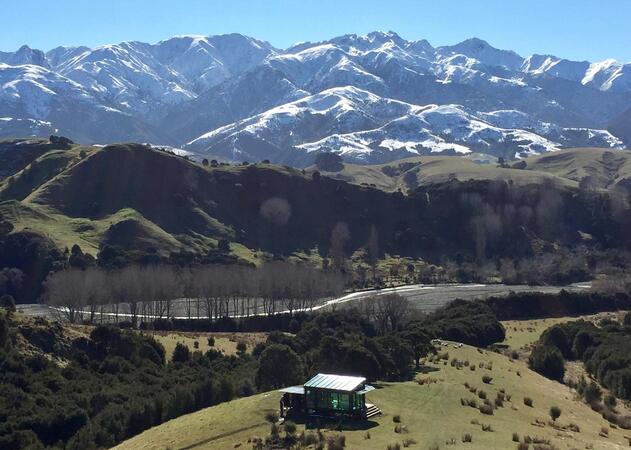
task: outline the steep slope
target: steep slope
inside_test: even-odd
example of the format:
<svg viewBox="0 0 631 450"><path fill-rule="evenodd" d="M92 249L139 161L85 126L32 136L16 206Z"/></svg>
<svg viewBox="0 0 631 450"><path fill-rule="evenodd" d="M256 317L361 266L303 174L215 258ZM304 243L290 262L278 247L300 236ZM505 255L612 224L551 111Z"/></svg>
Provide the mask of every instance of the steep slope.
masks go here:
<svg viewBox="0 0 631 450"><path fill-rule="evenodd" d="M579 244L586 233L592 236L592 244L625 248L628 244L627 213L610 216L607 208L601 209L601 197L576 195L576 183L538 172L476 165L464 159L422 158L418 161L404 161L380 170L385 176L393 179L389 191L401 185L401 179L409 191L409 195L350 184L325 177L319 178L296 170L266 165L203 167L176 156L135 144L92 149L83 156L72 148L67 164L52 165L47 176L35 178L28 196L24 189L14 194L5 184L0 213L14 225L16 234L27 229L47 236L61 247L80 243L93 253L106 244L138 242L136 249L167 255L180 247L202 255L216 250L219 238L232 242L231 252L256 250L285 255L317 249L327 255L333 228L340 222L347 224L350 233L345 246L349 254L366 244L373 223L379 230L379 245L383 252L408 256L422 256L430 260L461 255L512 256L533 254L543 241L569 247ZM55 152L40 157L42 168L45 160L64 161ZM364 183L357 174L354 182Z"/></svg>
<svg viewBox="0 0 631 450"><path fill-rule="evenodd" d="M319 151L338 152L346 161L372 164L395 160L412 155L439 153L457 155L478 152L512 159L556 150L566 145L601 145L607 147L621 147L622 143L605 130L569 129L538 121L520 111L497 111L475 115L458 105L434 105L420 106L378 96L374 93L351 86L344 86L323 91L318 94L273 108L263 113L219 128L203 135L187 144L187 148L197 152L219 155L228 160L259 160L264 159L301 166L308 165Z"/></svg>
<svg viewBox="0 0 631 450"><path fill-rule="evenodd" d="M24 46L15 52L0 53L0 136L64 134L79 142L141 141L180 146L227 125L250 119L271 109L333 89L349 86L386 98L416 105L458 105L467 113L481 118L481 114L508 110L526 114L530 123L548 123L557 130L553 135L543 134L544 138L560 146L608 146L617 138L590 131L604 129L626 110L631 102L630 65L610 60L594 63L564 60L550 55L535 55L525 58L509 50L498 49L476 37L454 45L435 48L425 40L409 41L393 32L373 32L363 36L350 34L319 42L304 42L283 50L257 39L237 34L214 36L179 36L156 43L124 42L91 49L86 47L58 47L46 53ZM246 137L242 146L261 147L255 154L261 158L291 163L305 159L300 155L279 157L279 153L287 153L287 147L313 143L336 134L357 133L367 130L358 128L332 132L328 135L283 145ZM511 144L507 150L501 142L494 142L491 153L512 157L521 152ZM372 143L362 151L376 153L374 161L384 161L384 154L378 144ZM389 120L376 114L371 119L381 127ZM614 126L614 136L628 138L625 132ZM387 136L388 140L407 142L408 137ZM519 128L520 132L536 132L531 128ZM343 141L355 141L362 138L347 137ZM400 152L394 152L394 157L405 156ZM573 128L573 134L560 131Z"/></svg>

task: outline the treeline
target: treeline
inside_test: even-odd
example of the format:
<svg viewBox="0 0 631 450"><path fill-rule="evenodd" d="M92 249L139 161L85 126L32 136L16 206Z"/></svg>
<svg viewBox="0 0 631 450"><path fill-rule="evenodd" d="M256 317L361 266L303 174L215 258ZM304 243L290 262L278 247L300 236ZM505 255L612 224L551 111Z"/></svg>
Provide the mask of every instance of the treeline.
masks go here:
<svg viewBox="0 0 631 450"><path fill-rule="evenodd" d="M46 280L44 297L47 304L53 306L71 322L129 322L134 329L141 323L148 323L176 317L188 319L205 319L212 321L228 317L247 317L257 315L273 315L277 313L311 310L321 299L341 294L344 286L344 277L336 272L318 270L310 266L277 261L263 264L260 268L231 265L213 265L188 268L162 265L132 266L116 270L107 270L95 267L63 270L53 274Z"/></svg>
<svg viewBox="0 0 631 450"><path fill-rule="evenodd" d="M631 345L631 314L627 313L622 324L614 321L604 321L598 326L590 322L581 320L564 324L556 325L544 332L530 358L530 364L532 368L549 377L561 380L564 374L562 368L565 360L577 360L583 362L587 371L591 375L616 396L627 400L631 400L631 356L629 352Z"/></svg>
<svg viewBox="0 0 631 450"><path fill-rule="evenodd" d="M105 326L96 327L88 337L71 340L64 337L61 329L45 321L33 326L23 323L18 331L17 324L0 312L0 359L2 366L0 373L0 448L7 450L53 448L84 450L110 447L153 426L187 413L231 399L237 395L248 395L254 392L255 360L246 354L230 358L211 350L208 354L194 353L182 362L166 362L163 346L150 337ZM32 344L39 344L41 352L22 352L17 345L18 334Z"/></svg>
<svg viewBox="0 0 631 450"><path fill-rule="evenodd" d="M348 308L332 312L319 313L302 321L293 335L277 332L270 334L266 344L259 346L255 351L260 357L260 365L257 377L257 385L264 389L299 383L305 376L319 372L330 372L360 375L372 379L405 379L412 374L413 365L418 365L423 357L435 350L430 339L442 338L474 345L486 346L504 339L505 330L484 302L471 302L457 301L430 315L410 319L411 313L406 299L394 294L375 297L364 302L371 306L359 308Z"/></svg>
<svg viewBox="0 0 631 450"><path fill-rule="evenodd" d="M608 311L631 310L631 295L622 292L612 293L604 293L588 291L582 292L573 292L562 290L558 294L535 292L512 293L503 297L491 297L485 301L499 320L521 320L548 317L576 316Z"/></svg>

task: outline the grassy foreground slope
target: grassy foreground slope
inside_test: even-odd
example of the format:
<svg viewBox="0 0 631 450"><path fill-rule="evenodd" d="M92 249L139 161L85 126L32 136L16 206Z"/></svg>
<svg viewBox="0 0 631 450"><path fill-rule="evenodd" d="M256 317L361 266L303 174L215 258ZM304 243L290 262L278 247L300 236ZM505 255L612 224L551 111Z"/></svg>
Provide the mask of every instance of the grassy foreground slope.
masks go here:
<svg viewBox="0 0 631 450"><path fill-rule="evenodd" d="M359 430L341 430L346 438L346 449L384 449L389 445L409 439L417 441L410 448L450 448L445 443L454 440L457 448L506 450L516 448L512 433L517 433L522 441L525 435L542 438L558 448L582 448L609 449L628 448L627 431L609 428L608 423L588 406L574 399L574 394L568 387L549 380L529 370L524 362L510 360L505 356L485 351L481 353L473 347L454 348L450 347L442 349L449 352L449 360L468 361L468 366L457 367L446 361L427 364L438 370L417 375L417 380L425 380L424 385L415 381L378 384L379 389L369 394L368 400L381 408L384 414ZM249 448L248 439L255 437L265 437L270 430L264 419L265 413L278 408L279 393L269 392L203 410L171 421L147 431L119 445L116 449L210 449ZM479 405L483 401L465 387L465 383L485 392L492 401L502 388L511 399L495 410L493 415L484 415L477 409L461 405L461 399L476 399ZM563 412L554 425L548 415L551 406L559 406ZM399 416L408 433L395 433L394 415ZM534 401L532 408L523 404L524 397L531 397ZM472 443L462 444L462 436L468 433L472 438ZM490 384L484 384L481 377L486 374L494 378ZM490 425L493 431L482 431L482 425ZM601 433L603 428L607 429L608 437ZM338 431L326 431L332 435ZM298 432L305 428L299 425Z"/></svg>

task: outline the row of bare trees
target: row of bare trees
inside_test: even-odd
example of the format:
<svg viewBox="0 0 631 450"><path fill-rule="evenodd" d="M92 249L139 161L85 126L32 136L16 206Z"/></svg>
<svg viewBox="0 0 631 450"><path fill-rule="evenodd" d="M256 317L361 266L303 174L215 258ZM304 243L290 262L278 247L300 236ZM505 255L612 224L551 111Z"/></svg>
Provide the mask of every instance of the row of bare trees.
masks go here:
<svg viewBox="0 0 631 450"><path fill-rule="evenodd" d="M132 266L116 271L107 271L97 268L64 270L53 274L46 281L45 301L72 323L83 321L96 322L126 320L137 326L138 322L169 318L207 319L214 320L224 317L244 317L312 309L324 299L341 294L344 286L344 278L338 273L320 271L309 266L292 264L284 262L269 262L258 268L229 265L214 265L191 268L180 268L165 265L147 266Z"/></svg>

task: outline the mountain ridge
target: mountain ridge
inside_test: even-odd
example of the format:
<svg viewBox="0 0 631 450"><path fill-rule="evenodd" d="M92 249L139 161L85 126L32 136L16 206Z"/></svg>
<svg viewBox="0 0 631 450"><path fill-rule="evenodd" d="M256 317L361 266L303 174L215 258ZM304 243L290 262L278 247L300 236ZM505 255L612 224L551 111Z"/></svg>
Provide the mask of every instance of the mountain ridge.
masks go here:
<svg viewBox="0 0 631 450"><path fill-rule="evenodd" d="M0 137L21 136L25 132L42 137L51 132L64 134L80 142L142 141L181 147L228 126L292 103L348 86L371 93L387 101L399 101L420 107L453 105L477 120L494 116L500 111L513 111L526 117L516 129L520 145L504 144L515 139L515 132L504 132L481 146L453 138L453 129L415 128L403 136L386 134L381 140L355 145L368 155L375 148L375 155L360 159L332 145L338 135L354 134L346 140L361 140L365 127L352 128L353 123L342 123L327 136L292 138L282 145L262 137L271 133L270 128L247 137L248 145L259 145L260 151L243 153L228 139L221 148L201 149L201 153L229 159L242 156L309 164L318 151L334 151L368 164L420 153L407 142L423 142L430 133L449 153L460 144L469 150L512 159L572 146L625 147L627 130L609 126L627 109L631 99L631 65L608 60L594 63L570 61L547 55L523 57L510 50L498 49L480 38L471 38L451 46L434 47L426 40L408 41L394 32L375 32L362 35L349 34L318 42L302 42L281 50L262 40L234 33L214 36L181 35L153 43L130 41L96 47L58 47L45 52L24 46L15 52L0 52ZM388 116L372 115L374 136L385 134L378 130L388 122ZM313 111L297 128L313 127Z"/></svg>

